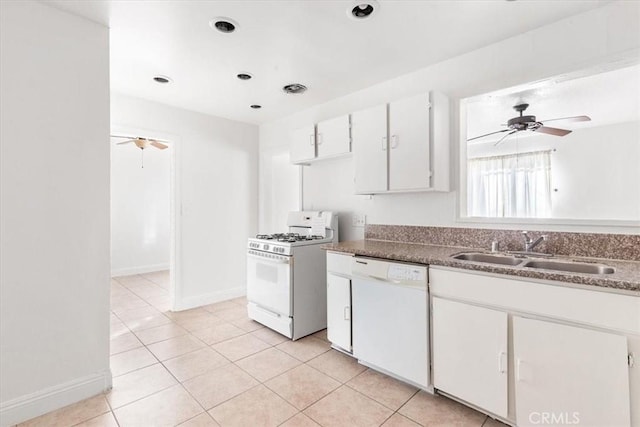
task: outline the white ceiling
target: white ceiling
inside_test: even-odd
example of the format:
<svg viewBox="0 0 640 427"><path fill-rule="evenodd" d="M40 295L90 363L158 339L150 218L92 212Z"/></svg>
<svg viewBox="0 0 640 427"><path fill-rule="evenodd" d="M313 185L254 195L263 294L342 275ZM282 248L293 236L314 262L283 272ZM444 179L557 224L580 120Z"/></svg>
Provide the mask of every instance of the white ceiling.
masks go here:
<svg viewBox="0 0 640 427"><path fill-rule="evenodd" d="M208 114L254 123L266 122L461 54L575 14L601 6L608 1L596 0L447 0L380 0L381 8L370 20L358 22L347 17L346 11L353 3L348 0L318 0L154 1L46 0L47 3L111 27L111 86L114 91ZM218 16L230 17L239 23L239 29L231 34L223 34L210 29L208 22ZM293 82L305 84L309 89L304 95L285 95L281 86ZM164 86L152 81L152 75L168 75L175 82ZM240 71L252 72L254 79L243 83L234 77ZM262 104L262 110L250 110L249 104Z"/></svg>
<svg viewBox="0 0 640 427"><path fill-rule="evenodd" d="M505 89L497 93L483 95L469 99L467 103L467 138L471 138L506 128L503 124L519 114L513 109L514 105L525 103L531 104L523 115L535 115L536 119L544 123L546 119L550 119L586 115L593 119L588 122L549 122L548 126L574 130L582 128L602 126L625 122L640 121L640 64L574 78L566 76L559 80L553 78L537 84L521 86L512 90ZM472 141L472 143L491 143L501 138L504 133ZM527 131L518 136L535 135Z"/></svg>

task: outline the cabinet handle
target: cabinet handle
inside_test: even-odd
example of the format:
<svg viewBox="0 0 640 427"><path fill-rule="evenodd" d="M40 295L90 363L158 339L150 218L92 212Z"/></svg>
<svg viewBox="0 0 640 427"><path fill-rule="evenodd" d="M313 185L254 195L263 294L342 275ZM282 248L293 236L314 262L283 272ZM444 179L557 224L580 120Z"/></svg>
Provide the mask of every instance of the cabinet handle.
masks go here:
<svg viewBox="0 0 640 427"><path fill-rule="evenodd" d="M314 136L312 133L310 136L310 145L312 145L313 147L314 143Z"/></svg>
<svg viewBox="0 0 640 427"><path fill-rule="evenodd" d="M398 136L396 135L392 135L391 138L391 148L394 149L398 147Z"/></svg>
<svg viewBox="0 0 640 427"><path fill-rule="evenodd" d="M345 306L344 309L344 320L350 320L350 306Z"/></svg>
<svg viewBox="0 0 640 427"><path fill-rule="evenodd" d="M503 364L504 356L507 354L503 351L500 351L498 355L498 369L499 373L505 373L504 362Z"/></svg>
<svg viewBox="0 0 640 427"><path fill-rule="evenodd" d="M385 136L383 137L382 138L382 150L385 151L386 151L387 147L387 137Z"/></svg>
<svg viewBox="0 0 640 427"><path fill-rule="evenodd" d="M317 144L320 145L323 143L323 138L321 133L318 133L317 136Z"/></svg>
<svg viewBox="0 0 640 427"><path fill-rule="evenodd" d="M533 374L531 371L531 367L529 367L529 372L527 372L526 362L518 358L516 360L516 369L515 378L517 382L527 382L527 380L531 381Z"/></svg>

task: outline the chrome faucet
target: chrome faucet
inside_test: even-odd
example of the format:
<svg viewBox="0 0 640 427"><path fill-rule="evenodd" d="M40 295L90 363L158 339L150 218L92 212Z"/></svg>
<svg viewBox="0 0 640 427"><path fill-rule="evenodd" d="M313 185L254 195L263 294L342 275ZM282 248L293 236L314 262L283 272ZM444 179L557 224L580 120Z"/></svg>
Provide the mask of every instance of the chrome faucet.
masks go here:
<svg viewBox="0 0 640 427"><path fill-rule="evenodd" d="M526 252L530 252L539 244L547 239L547 235L542 235L535 240L534 240L528 235L528 231L522 231L522 232L524 239L524 251Z"/></svg>

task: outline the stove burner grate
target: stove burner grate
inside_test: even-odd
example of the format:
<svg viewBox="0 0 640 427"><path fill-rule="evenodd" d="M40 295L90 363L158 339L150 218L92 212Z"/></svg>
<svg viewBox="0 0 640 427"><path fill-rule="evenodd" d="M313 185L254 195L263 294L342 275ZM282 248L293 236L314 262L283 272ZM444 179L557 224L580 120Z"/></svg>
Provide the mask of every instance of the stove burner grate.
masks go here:
<svg viewBox="0 0 640 427"><path fill-rule="evenodd" d="M305 236L307 235L301 235L298 233L276 233L272 234L260 234L256 235L256 239L267 240L275 240L279 242L293 243L301 241L305 241L318 240L324 239L325 237L317 235Z"/></svg>

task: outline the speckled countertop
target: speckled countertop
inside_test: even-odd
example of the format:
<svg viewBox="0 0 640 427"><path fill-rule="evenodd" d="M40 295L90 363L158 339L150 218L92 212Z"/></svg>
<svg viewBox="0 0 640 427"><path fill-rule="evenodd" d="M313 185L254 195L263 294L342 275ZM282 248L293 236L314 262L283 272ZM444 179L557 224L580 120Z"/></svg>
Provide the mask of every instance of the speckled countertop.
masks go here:
<svg viewBox="0 0 640 427"><path fill-rule="evenodd" d="M615 272L611 274L596 274L570 273L516 266L511 266L456 260L451 256L463 252L488 252L468 247L460 247L373 240L350 241L323 245L322 248L327 250L377 258L422 264L443 266L530 278L563 282L598 287L608 288L612 291L622 291L640 296L640 261L627 261L593 258L558 256L551 258L557 261L576 261L580 262L604 264L615 268Z"/></svg>

